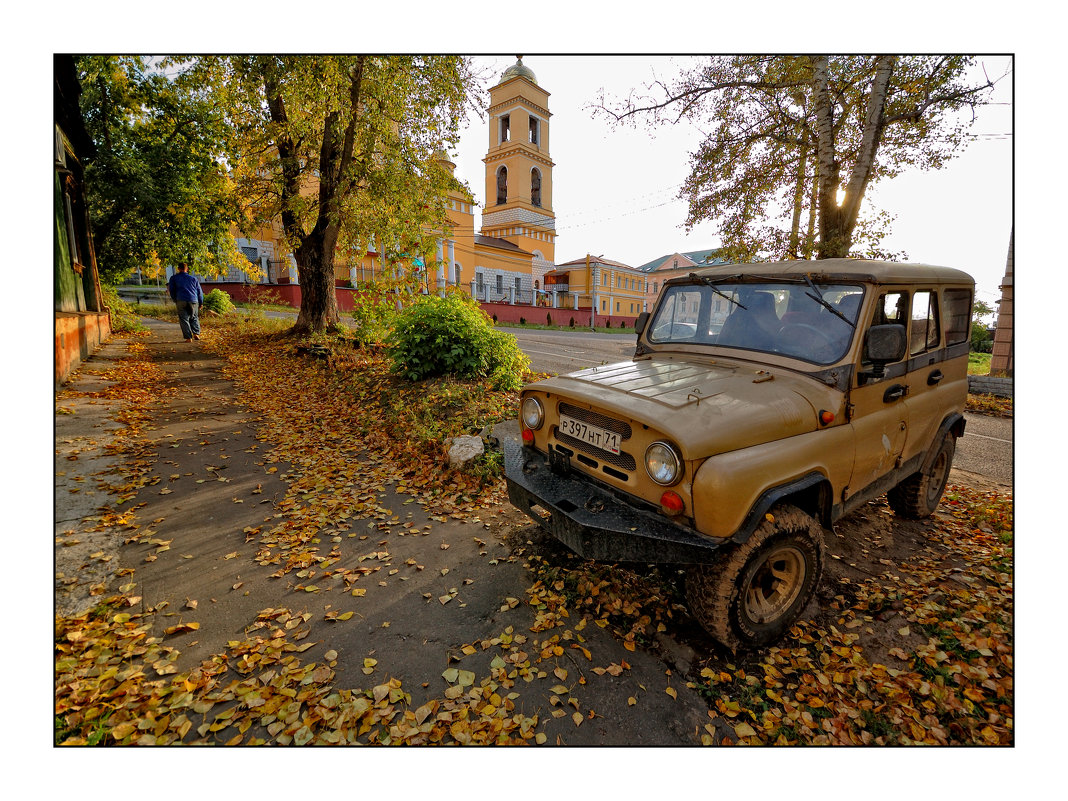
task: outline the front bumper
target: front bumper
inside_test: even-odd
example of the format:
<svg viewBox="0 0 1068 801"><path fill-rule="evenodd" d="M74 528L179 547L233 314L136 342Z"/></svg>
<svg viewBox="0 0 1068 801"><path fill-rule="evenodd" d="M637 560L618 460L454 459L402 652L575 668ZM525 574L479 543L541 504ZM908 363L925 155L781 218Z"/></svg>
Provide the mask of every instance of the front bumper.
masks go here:
<svg viewBox="0 0 1068 801"><path fill-rule="evenodd" d="M510 501L580 556L590 559L613 562L674 563L706 563L716 560L715 552L722 542L704 537L667 519L659 513L638 507L577 473L561 473L552 469L546 456L511 439L502 441L505 463L505 473ZM530 509L535 503L551 515L546 519Z"/></svg>

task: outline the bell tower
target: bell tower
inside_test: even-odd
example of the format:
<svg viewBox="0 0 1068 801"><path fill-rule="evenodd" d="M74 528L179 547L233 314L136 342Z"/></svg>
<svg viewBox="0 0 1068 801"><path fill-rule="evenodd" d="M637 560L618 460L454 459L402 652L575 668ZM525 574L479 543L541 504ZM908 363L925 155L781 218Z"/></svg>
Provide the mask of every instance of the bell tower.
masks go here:
<svg viewBox="0 0 1068 801"><path fill-rule="evenodd" d="M539 86L534 72L523 64L521 55L515 64L504 71L498 84L490 89L489 122L489 144L485 162L485 205L482 217L482 235L504 239L534 254L534 274L552 268L555 251L555 216L552 210L552 161L549 154L550 130L549 93Z"/></svg>

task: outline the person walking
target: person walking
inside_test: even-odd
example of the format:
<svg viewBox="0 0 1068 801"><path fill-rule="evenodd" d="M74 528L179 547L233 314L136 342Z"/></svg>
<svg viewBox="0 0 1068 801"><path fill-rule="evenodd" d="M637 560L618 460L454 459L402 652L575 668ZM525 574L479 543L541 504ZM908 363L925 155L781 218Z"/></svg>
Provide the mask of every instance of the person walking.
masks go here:
<svg viewBox="0 0 1068 801"><path fill-rule="evenodd" d="M198 313L199 307L203 304L204 296L199 280L193 275L189 273L187 264L183 262L177 266L177 271L168 281L168 290L172 299L176 303L180 327L186 342L191 342L195 339L199 340L200 327Z"/></svg>

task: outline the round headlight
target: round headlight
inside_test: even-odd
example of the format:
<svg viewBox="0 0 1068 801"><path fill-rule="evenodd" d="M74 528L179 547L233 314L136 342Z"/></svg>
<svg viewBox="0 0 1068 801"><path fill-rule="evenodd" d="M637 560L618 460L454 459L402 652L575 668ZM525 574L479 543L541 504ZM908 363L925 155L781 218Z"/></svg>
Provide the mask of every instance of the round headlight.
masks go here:
<svg viewBox="0 0 1068 801"><path fill-rule="evenodd" d="M661 485L667 486L675 483L681 477L681 462L674 448L665 442L655 442L646 449L645 462L647 471L651 479Z"/></svg>
<svg viewBox="0 0 1068 801"><path fill-rule="evenodd" d="M521 411L521 422L529 429L536 430L540 428L544 420L544 411L541 403L535 397L528 397L522 402Z"/></svg>

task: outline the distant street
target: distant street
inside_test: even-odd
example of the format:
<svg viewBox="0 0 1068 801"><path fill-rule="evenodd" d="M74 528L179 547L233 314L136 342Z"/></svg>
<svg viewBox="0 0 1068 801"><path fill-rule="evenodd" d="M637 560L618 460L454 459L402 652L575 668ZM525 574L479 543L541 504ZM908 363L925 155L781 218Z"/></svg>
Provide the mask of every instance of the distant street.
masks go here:
<svg viewBox="0 0 1068 801"><path fill-rule="evenodd" d="M530 358L532 371L559 374L629 359L634 355L636 336L633 330L618 334L594 333L586 329L564 330L510 328L499 326L501 330L516 336L520 347Z"/></svg>

